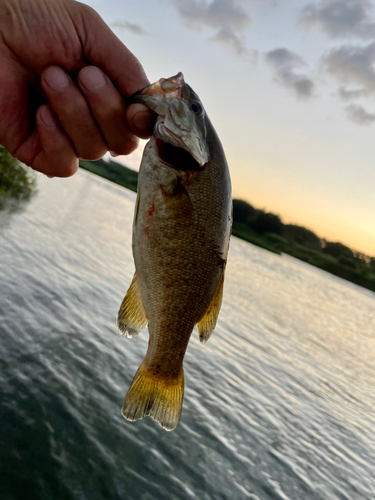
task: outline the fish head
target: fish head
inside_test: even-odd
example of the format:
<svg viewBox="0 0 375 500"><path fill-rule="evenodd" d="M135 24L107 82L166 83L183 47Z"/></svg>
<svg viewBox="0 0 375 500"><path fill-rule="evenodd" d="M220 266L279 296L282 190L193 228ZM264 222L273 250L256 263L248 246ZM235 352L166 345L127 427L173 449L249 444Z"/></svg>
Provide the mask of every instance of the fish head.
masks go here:
<svg viewBox="0 0 375 500"><path fill-rule="evenodd" d="M130 102L142 103L157 113L158 117L152 134L163 143L169 144L176 148L181 148L189 153L197 164L197 168L202 167L210 160L210 154L207 142L207 123L205 110L199 98L189 85L185 83L183 74L181 72L176 75L167 79L163 78L138 92L132 97ZM169 153L169 157L177 157Z"/></svg>

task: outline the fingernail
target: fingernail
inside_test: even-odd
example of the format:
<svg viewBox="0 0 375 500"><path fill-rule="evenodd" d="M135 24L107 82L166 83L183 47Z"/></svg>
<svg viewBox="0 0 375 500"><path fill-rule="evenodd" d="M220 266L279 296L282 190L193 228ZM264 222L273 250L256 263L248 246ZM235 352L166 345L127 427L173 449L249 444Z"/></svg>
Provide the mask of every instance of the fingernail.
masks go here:
<svg viewBox="0 0 375 500"><path fill-rule="evenodd" d="M89 66L81 70L79 75L81 83L85 86L87 90L95 90L105 86L107 82L104 75L98 68Z"/></svg>
<svg viewBox="0 0 375 500"><path fill-rule="evenodd" d="M115 152L111 151L109 151L110 155L113 157L117 157L118 156Z"/></svg>
<svg viewBox="0 0 375 500"><path fill-rule="evenodd" d="M52 128L56 126L56 121L54 116L52 112L48 107L44 107L41 111L40 116L45 126L49 128Z"/></svg>
<svg viewBox="0 0 375 500"><path fill-rule="evenodd" d="M61 90L66 87L69 83L69 79L65 72L60 68L58 67L52 67L47 70L45 77L47 84L54 90Z"/></svg>
<svg viewBox="0 0 375 500"><path fill-rule="evenodd" d="M146 131L152 127L153 120L151 112L145 111L138 111L133 118L133 125L140 131Z"/></svg>

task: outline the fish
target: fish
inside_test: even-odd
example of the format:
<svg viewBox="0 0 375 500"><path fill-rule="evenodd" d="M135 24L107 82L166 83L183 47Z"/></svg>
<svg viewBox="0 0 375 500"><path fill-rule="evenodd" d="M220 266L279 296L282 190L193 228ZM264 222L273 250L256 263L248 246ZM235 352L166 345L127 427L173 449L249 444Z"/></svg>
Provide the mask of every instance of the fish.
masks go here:
<svg viewBox="0 0 375 500"><path fill-rule="evenodd" d="M163 78L133 95L130 102L142 103L155 112L157 117L150 141L146 144L140 166L133 224L132 247L136 273L118 311L117 324L118 331L130 338L135 337L148 325L149 341L147 352L135 375L124 401L121 414L131 422L150 416L168 431L174 430L180 421L184 390L183 359L193 330L196 324L201 343L205 345L216 325L222 301L224 280L232 223L232 203L230 174L223 147L199 97L185 81L181 72L171 78Z"/></svg>

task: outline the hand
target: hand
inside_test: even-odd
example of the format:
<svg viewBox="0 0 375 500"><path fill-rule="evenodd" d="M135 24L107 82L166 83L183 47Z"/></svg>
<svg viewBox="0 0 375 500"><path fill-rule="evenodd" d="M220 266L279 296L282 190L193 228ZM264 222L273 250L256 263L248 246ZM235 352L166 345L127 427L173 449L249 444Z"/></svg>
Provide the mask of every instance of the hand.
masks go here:
<svg viewBox="0 0 375 500"><path fill-rule="evenodd" d="M78 168L78 158L94 160L102 157L108 150L115 154L128 154L136 149L138 142L137 136L145 138L151 135L153 118L150 111L144 105L134 104L127 108L124 99L149 83L140 63L113 33L94 10L87 6L71 0L0 0L0 142L18 159L35 169L48 175L64 177L74 174Z"/></svg>

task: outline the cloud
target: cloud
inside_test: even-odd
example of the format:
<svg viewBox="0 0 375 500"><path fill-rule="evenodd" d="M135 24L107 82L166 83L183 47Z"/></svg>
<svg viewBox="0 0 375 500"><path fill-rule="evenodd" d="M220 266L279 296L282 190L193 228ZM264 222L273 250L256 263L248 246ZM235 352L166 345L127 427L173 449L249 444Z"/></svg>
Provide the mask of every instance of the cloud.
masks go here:
<svg viewBox="0 0 375 500"><path fill-rule="evenodd" d="M116 21L112 23L112 26L121 30L127 30L136 35L145 35L146 33L141 26L138 25L124 20Z"/></svg>
<svg viewBox="0 0 375 500"><path fill-rule="evenodd" d="M373 3L369 0L321 0L317 2L311 2L305 6L299 20L308 26L319 28L328 35L334 38L352 36L367 40L375 37L375 20L373 14Z"/></svg>
<svg viewBox="0 0 375 500"><path fill-rule="evenodd" d="M375 94L375 41L366 45L359 45L347 44L331 49L324 54L321 60L321 66L323 70L327 74L342 84L338 90L338 94L344 101L348 101L357 99L370 97ZM345 109L348 118L353 122L359 125L371 125L375 120L375 115L366 111L361 105L355 104L349 104Z"/></svg>
<svg viewBox="0 0 375 500"><path fill-rule="evenodd" d="M341 99L345 101L348 101L360 98L366 96L366 91L362 88L357 88L353 89L342 86L338 88L338 94Z"/></svg>
<svg viewBox="0 0 375 500"><path fill-rule="evenodd" d="M347 113L348 118L356 124L361 125L367 126L372 124L375 120L375 114L370 113L365 110L362 106L354 104L350 104L345 108Z"/></svg>
<svg viewBox="0 0 375 500"><path fill-rule="evenodd" d="M251 19L241 4L239 0L169 0L176 9L183 19L184 23L191 29L200 31L206 28L212 29L216 32L211 38L213 41L218 42L227 46L233 50L239 55L254 55L254 51L248 49L243 34L251 26Z"/></svg>
<svg viewBox="0 0 375 500"><path fill-rule="evenodd" d="M375 41L365 46L349 45L342 45L341 47L332 49L322 56L321 63L322 67L325 72L340 82L346 85L356 85L355 92L359 93L363 96L375 93Z"/></svg>
<svg viewBox="0 0 375 500"><path fill-rule="evenodd" d="M265 53L265 59L275 72L275 80L281 85L294 91L299 98L303 99L307 99L313 96L315 88L315 84L313 80L305 74L298 72L298 68L306 66L305 62L299 55L284 48L279 48Z"/></svg>
<svg viewBox="0 0 375 500"><path fill-rule="evenodd" d="M238 55L249 54L249 51L246 46L246 43L243 37L241 37L233 33L231 29L227 27L223 28L220 28L218 32L211 39L218 42L228 46L232 48Z"/></svg>

